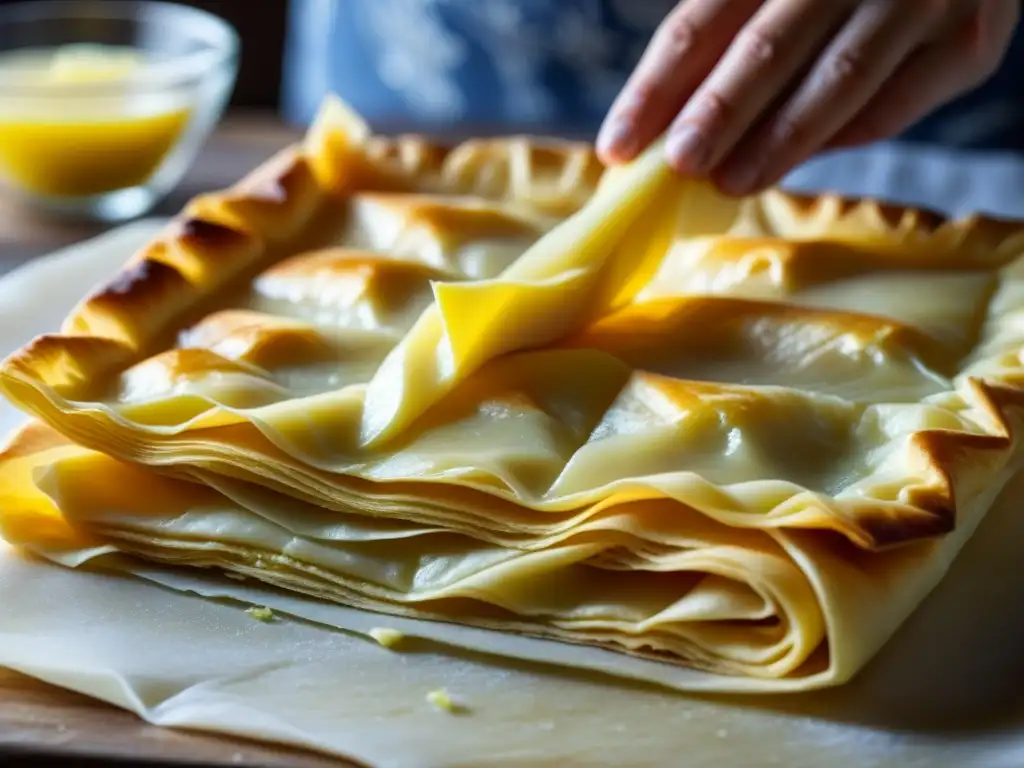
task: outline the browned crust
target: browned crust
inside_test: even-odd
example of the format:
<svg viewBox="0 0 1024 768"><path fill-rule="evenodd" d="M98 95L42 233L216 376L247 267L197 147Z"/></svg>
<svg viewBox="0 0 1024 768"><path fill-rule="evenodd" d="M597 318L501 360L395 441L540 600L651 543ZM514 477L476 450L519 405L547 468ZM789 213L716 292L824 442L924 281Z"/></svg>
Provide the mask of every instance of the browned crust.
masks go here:
<svg viewBox="0 0 1024 768"><path fill-rule="evenodd" d="M315 360L327 360L336 355L329 342L314 327L297 320L282 320L276 316L248 310L221 310L206 317L197 325L188 330L188 339L196 348L209 350L222 358L242 361L265 369Z"/></svg>
<svg viewBox="0 0 1024 768"><path fill-rule="evenodd" d="M864 203L863 199L847 197L833 193L827 193L814 195L787 192L775 196L779 203L803 219L813 219L823 215L845 217L857 212ZM871 212L890 229L898 229L908 224L911 228L922 231L934 231L947 222L948 218L937 211L921 207L912 208L882 201L874 201Z"/></svg>
<svg viewBox="0 0 1024 768"><path fill-rule="evenodd" d="M779 205L805 220L813 219L822 216L845 218L859 214L867 214L870 218L880 222L888 229L935 233L953 227L961 231L983 233L991 244L997 244L1011 236L1020 236L1022 227L1019 219L973 214L957 219L953 219L933 209L922 207L911 207L874 199L845 196L829 192L813 195L773 190L766 195L777 201Z"/></svg>
<svg viewBox="0 0 1024 768"><path fill-rule="evenodd" d="M848 527L841 527L839 531L864 549L881 549L918 539L942 535L953 531L957 524L958 499L970 499L982 492L1006 466L1017 442L1024 413L1024 390L970 378L969 385L981 407L998 427L995 435L936 429L917 431L910 439L913 454L927 480L922 484L906 487L899 507L867 503L857 507Z"/></svg>
<svg viewBox="0 0 1024 768"><path fill-rule="evenodd" d="M315 251L307 252L284 259L262 273L259 280L283 280L316 278L328 273L333 276L355 274L372 276L376 279L391 279L412 276L424 279L451 279L451 275L438 268L425 263L386 256L378 252L336 246Z"/></svg>
<svg viewBox="0 0 1024 768"><path fill-rule="evenodd" d="M196 198L159 236L140 250L117 276L94 292L71 313L60 333L40 336L12 355L0 367L0 388L16 400L26 386L45 385L67 399L86 400L106 378L145 359L158 338L181 329L190 313L211 300L229 281L292 253L286 248L317 222L318 215L354 191L433 191L521 197L543 209L564 212L583 203L600 178L600 165L591 149L583 145L516 138L468 142L451 149L418 137L380 138L356 141L341 130L315 125L305 144L280 153L230 189ZM906 490L900 508L868 503L856 508L843 533L862 547L875 548L948 532L956 525L957 498L971 496L1007 462L1013 448L1024 401L1023 389L973 380L973 393L996 427L994 435L934 430L918 432L912 439L926 482ZM979 216L950 221L934 212L896 206L873 200L827 195L811 197L772 190L756 200L767 230L783 237L816 221L855 221L858 237L924 238L992 254L998 264L1008 248L1024 251L1024 224ZM534 190L509 189L512 152L527 152L538 176Z"/></svg>
<svg viewBox="0 0 1024 768"><path fill-rule="evenodd" d="M449 147L421 137L370 137L357 146L329 114L313 127L305 143L284 149L229 189L195 197L159 236L134 255L118 275L88 296L67 318L60 333L40 337L9 356L0 367L0 391L10 376L43 383L69 399L83 399L100 387L100 380L141 361L159 339L181 328L190 316L235 279L319 243L306 239L307 231L329 226L320 221L328 210L342 218L338 201L355 191L423 191L468 193L492 178L495 166L508 166L515 151L539 151L545 163L536 169L538 189L552 182L564 186L577 177L577 166L587 171L578 180L596 185L594 150L582 143L512 137ZM589 195L590 191L576 186L573 195Z"/></svg>
<svg viewBox="0 0 1024 768"><path fill-rule="evenodd" d="M960 218L950 218L932 210L901 206L870 198L850 197L829 193L812 196L769 189L758 200L758 215L766 231L783 238L795 235L800 240L806 239L806 233L815 233L815 224L824 224L843 233L843 225L847 224L856 229L839 239L859 241L886 240L949 251L955 250L966 256L983 257L990 254L992 264L1005 263L1007 251L1019 253L1024 251L1024 225L1021 221L982 215L970 215Z"/></svg>

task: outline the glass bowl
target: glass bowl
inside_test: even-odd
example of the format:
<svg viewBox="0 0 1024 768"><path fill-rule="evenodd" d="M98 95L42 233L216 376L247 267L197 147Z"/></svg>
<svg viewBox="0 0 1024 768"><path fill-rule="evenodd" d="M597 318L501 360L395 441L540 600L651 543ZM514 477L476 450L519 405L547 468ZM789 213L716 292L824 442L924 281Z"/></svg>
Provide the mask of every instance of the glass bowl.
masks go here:
<svg viewBox="0 0 1024 768"><path fill-rule="evenodd" d="M208 12L169 3L128 0L37 0L0 7L0 185L29 203L50 212L110 222L127 220L145 213L178 183L222 114L238 73L239 38L232 26Z"/></svg>

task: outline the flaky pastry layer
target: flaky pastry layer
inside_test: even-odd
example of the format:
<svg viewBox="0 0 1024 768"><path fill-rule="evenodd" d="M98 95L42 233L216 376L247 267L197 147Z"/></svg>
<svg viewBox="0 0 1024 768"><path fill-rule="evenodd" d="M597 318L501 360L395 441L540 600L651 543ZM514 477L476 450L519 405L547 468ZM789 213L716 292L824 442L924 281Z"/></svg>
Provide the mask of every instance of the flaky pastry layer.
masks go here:
<svg viewBox="0 0 1024 768"><path fill-rule="evenodd" d="M781 664L723 662L709 643L613 640L733 674L790 675L824 645L836 652L821 589L810 599L819 566L799 566L781 540L818 535L865 553L947 535L1020 465L1024 224L977 217L951 221L927 212L826 195L811 199L774 190L737 201L668 171L657 145L631 165L603 172L587 145L517 139L474 141L447 150L416 138L381 139L337 102L329 103L301 146L286 151L231 189L200 197L114 279L80 304L58 333L37 338L0 367L0 391L83 448L237 495L263 493L385 525L393 521L486 543L517 559L542 543L582 537L592 549L574 549L585 567L675 573L664 552L607 550L586 538L594 522L644 509L689 518L786 551L808 620L766 607L764 618L809 632ZM216 564L198 555L169 554L158 541L120 536L123 548L148 557ZM320 589L330 598L361 605L366 592ZM220 567L237 567L243 555L221 542ZM373 599L395 608L402 600L377 594Z"/></svg>
<svg viewBox="0 0 1024 768"><path fill-rule="evenodd" d="M521 139L473 141L448 150L415 138L380 139L337 102L330 102L302 145L279 155L230 190L200 197L114 279L83 302L57 333L38 338L3 363L0 386L9 398L85 446L181 473L198 469L272 483L336 508L367 492L366 481L451 483L475 489L485 510L494 495L540 511L580 510L614 495L622 483L663 494L736 526L830 528L869 548L949 531L955 524L957 499L975 494L1011 457L1020 365L1015 319L1024 236L1020 225L976 217L952 222L926 212L828 196L805 198L774 191L747 200L725 200L703 186L670 177L656 152L604 176L596 196L580 210L602 175L588 146ZM483 462L477 442L451 433L494 433L494 455L501 453L502 430L512 417L531 424L501 459ZM522 383L490 374L487 367L538 373ZM543 402L555 385L587 393ZM740 437L747 452L737 460L724 446ZM616 460L640 451L650 463Z"/></svg>

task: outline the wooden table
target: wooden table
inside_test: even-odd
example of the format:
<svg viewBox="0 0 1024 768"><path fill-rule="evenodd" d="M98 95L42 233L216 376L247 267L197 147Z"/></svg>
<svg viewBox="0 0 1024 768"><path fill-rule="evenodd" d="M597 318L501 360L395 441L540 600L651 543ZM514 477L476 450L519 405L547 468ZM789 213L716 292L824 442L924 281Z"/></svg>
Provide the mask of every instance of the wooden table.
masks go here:
<svg viewBox="0 0 1024 768"><path fill-rule="evenodd" d="M0 763L4 765L52 765L57 759L78 766L145 765L247 765L308 767L353 765L314 755L202 735L192 735L146 725L133 715L82 696L43 684L13 672L0 670ZM228 117L177 190L154 213L158 215L175 213L193 194L230 184L300 134L267 115L241 114ZM102 233L104 226L47 220L0 195L0 275L30 259L60 247Z"/></svg>
<svg viewBox="0 0 1024 768"><path fill-rule="evenodd" d="M0 766L65 764L72 766L157 766L161 768L230 765L303 768L350 767L354 764L311 754L212 736L187 733L147 725L133 714L68 691L62 690L9 671L0 670Z"/></svg>

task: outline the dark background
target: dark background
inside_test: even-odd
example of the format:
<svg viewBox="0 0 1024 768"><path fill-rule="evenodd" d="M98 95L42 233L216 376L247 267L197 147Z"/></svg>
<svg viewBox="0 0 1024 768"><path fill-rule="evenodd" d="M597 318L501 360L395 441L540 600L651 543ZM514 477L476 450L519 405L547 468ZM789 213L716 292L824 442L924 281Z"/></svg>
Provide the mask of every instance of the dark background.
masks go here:
<svg viewBox="0 0 1024 768"><path fill-rule="evenodd" d="M229 21L236 29L244 42L238 81L232 100L232 105L246 107L277 108L279 103L284 42L286 26L287 0L174 0L179 3L204 9ZM11 0L0 0L1 4Z"/></svg>
<svg viewBox="0 0 1024 768"><path fill-rule="evenodd" d="M283 48L286 28L287 0L173 0L180 4L201 8L228 20L236 29L244 42L238 81L232 100L232 106L276 109L279 105ZM26 0L0 0L0 6L8 5Z"/></svg>

